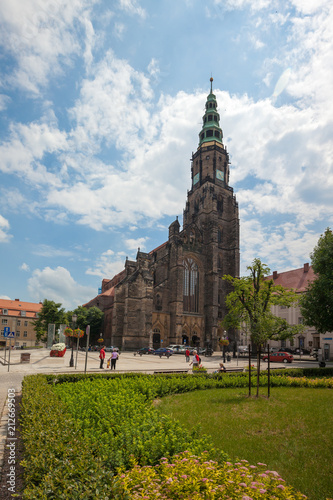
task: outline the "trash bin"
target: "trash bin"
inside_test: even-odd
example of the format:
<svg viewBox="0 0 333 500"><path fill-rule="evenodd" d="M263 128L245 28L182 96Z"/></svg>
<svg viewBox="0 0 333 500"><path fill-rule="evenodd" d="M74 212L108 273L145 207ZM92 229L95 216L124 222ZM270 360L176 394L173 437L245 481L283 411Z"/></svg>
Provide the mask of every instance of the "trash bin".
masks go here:
<svg viewBox="0 0 333 500"><path fill-rule="evenodd" d="M227 358L227 362L230 362L231 360L231 355L228 354L226 357Z"/></svg>
<svg viewBox="0 0 333 500"><path fill-rule="evenodd" d="M21 353L21 363L30 363L30 353Z"/></svg>

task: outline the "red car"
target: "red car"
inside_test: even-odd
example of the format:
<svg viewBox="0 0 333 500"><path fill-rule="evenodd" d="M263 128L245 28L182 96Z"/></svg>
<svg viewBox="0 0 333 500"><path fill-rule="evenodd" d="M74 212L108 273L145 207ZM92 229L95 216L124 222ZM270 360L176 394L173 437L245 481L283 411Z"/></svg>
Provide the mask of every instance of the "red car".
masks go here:
<svg viewBox="0 0 333 500"><path fill-rule="evenodd" d="M269 360L272 362L278 362L291 363L293 360L294 359L292 355L287 352L274 352L276 353L271 353L269 356ZM268 361L268 356L267 354L263 356L263 361Z"/></svg>

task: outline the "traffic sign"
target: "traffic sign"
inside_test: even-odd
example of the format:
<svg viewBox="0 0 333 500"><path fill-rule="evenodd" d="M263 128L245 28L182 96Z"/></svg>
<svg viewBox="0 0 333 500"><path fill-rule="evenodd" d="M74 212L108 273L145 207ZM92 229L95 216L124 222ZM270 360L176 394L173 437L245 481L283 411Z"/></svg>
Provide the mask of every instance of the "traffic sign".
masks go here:
<svg viewBox="0 0 333 500"><path fill-rule="evenodd" d="M10 327L4 327L4 337L8 337L10 333Z"/></svg>
<svg viewBox="0 0 333 500"><path fill-rule="evenodd" d="M8 332L8 333L7 337L10 338L14 338L15 336L15 332Z"/></svg>

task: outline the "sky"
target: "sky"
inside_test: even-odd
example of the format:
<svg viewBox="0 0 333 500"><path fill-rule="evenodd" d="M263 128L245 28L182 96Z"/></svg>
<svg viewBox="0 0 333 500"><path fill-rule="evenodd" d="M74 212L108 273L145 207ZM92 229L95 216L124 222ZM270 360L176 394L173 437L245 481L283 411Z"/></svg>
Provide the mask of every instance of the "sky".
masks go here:
<svg viewBox="0 0 333 500"><path fill-rule="evenodd" d="M239 204L241 249L241 275L245 275L254 258L260 258L271 270L281 272L304 266L324 229L333 226L333 3L327 0L62 0L11 0L0 5L0 297L33 302L53 299L69 311L97 296L103 278L109 279L123 269L126 258L135 259L138 248L148 252L167 240L169 226L178 215L181 225L187 192L191 188L190 159L197 147L211 75L219 109L221 126L230 157L230 182Z"/></svg>

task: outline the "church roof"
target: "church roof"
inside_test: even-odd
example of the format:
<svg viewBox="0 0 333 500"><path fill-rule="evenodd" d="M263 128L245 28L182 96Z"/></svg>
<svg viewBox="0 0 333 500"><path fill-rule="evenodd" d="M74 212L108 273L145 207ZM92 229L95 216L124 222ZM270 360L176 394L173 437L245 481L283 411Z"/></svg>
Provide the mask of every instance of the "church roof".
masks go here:
<svg viewBox="0 0 333 500"><path fill-rule="evenodd" d="M223 146L223 133L221 128L219 124L220 116L217 110L217 103L215 93L214 95L212 87L213 77L210 78L211 86L210 93L207 97L206 105L206 109L205 113L203 117L203 126L199 134L199 148L204 144L210 142L215 141L219 143Z"/></svg>

